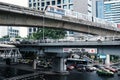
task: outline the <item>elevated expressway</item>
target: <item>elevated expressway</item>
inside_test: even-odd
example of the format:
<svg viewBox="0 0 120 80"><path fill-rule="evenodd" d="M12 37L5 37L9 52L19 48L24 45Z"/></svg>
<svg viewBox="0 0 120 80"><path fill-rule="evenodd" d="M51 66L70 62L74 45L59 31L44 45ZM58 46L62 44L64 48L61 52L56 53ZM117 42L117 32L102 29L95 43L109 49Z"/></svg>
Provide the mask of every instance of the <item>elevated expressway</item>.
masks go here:
<svg viewBox="0 0 120 80"><path fill-rule="evenodd" d="M56 71L64 72L65 70L63 66L65 66L64 61L66 60L65 58L69 55L70 55L72 49L73 52L77 50L78 52L76 53L83 53L81 52L83 48L86 52L88 49L88 53L90 54L92 53L89 53L89 50L94 50L96 51L91 54L101 54L104 55L105 53L106 57L105 64L108 65L110 64L110 60L109 57L110 59L109 55L120 55L120 41L99 41L97 42L68 42L52 43L45 43L29 44L16 44L15 46L20 49L20 52L24 53L28 52L26 53L31 53L29 52L39 55L44 55L48 56L47 55L52 57L53 58L54 56L53 64L54 62L53 67L53 69ZM66 48L69 51L67 52L66 53Z"/></svg>
<svg viewBox="0 0 120 80"><path fill-rule="evenodd" d="M95 49L97 52L94 54L105 54L116 55L120 55L120 41L106 41L90 42L84 42L80 41L82 42L68 42L52 43L44 43L28 44L13 44L17 47L15 48L18 48L21 53L30 53L28 54L32 53L37 54L39 56L45 55L54 58L53 65L53 70L59 72L64 72L67 70L64 68L65 64L64 64L66 59L64 58L69 55L69 51L68 53L64 52L64 50L65 48L70 49L68 48L79 49ZM36 69L36 62L34 62L34 69Z"/></svg>
<svg viewBox="0 0 120 80"><path fill-rule="evenodd" d="M96 42L98 41L88 42L83 41L79 42L63 42L49 43L44 43L30 44L15 44L16 47L20 49L20 51L28 51L28 52L30 51L34 53L34 52L38 54L45 53L43 52L52 53L64 53L63 50L65 48L90 48L97 49L97 53L107 54L114 55L120 55L120 41L102 41L98 42L100 41Z"/></svg>
<svg viewBox="0 0 120 80"><path fill-rule="evenodd" d="M8 4L0 2L0 25L9 26L16 26L33 27L42 27L55 28L69 30L80 32L93 34L97 35L106 36L110 35L110 36L114 35L118 35L120 34L120 30L111 26L112 25L106 25L98 23L87 21L80 19L73 18L64 16L61 18L53 16L49 16L44 13L46 12L40 11L39 11L32 9L19 6L10 4Z"/></svg>

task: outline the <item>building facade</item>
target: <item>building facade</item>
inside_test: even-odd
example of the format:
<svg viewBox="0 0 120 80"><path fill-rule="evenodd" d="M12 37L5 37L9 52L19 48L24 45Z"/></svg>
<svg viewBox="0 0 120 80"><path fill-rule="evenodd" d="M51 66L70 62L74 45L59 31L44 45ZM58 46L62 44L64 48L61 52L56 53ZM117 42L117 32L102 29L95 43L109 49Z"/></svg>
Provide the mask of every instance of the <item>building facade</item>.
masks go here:
<svg viewBox="0 0 120 80"><path fill-rule="evenodd" d="M65 9L73 10L77 12L83 13L88 15L92 15L92 0L29 0L29 7L33 9L39 10L43 10L44 12L45 7L49 5L51 5L59 7ZM67 31L66 37L67 37L71 36L69 37L74 36L77 34L75 32L71 31ZM37 28L31 28L31 26L28 30L28 35L30 35L34 32L38 30ZM77 35L79 35L78 33ZM81 34L80 35L81 37Z"/></svg>
<svg viewBox="0 0 120 80"><path fill-rule="evenodd" d="M82 13L90 15L92 15L92 0L29 0L29 7L37 10L44 10L46 6L51 5L59 7L64 9L68 9L76 11Z"/></svg>
<svg viewBox="0 0 120 80"><path fill-rule="evenodd" d="M13 38L19 36L19 30L15 27L11 27L1 26L0 29L0 38L2 38L4 36L9 36L9 38Z"/></svg>
<svg viewBox="0 0 120 80"><path fill-rule="evenodd" d="M116 23L120 23L120 0L113 0L111 1L105 1L104 4L104 19L105 19L112 22Z"/></svg>
<svg viewBox="0 0 120 80"><path fill-rule="evenodd" d="M96 6L96 10L93 11L97 11L96 12L95 16L96 15L95 17L99 18L104 19L104 0L96 0L96 4L95 2Z"/></svg>

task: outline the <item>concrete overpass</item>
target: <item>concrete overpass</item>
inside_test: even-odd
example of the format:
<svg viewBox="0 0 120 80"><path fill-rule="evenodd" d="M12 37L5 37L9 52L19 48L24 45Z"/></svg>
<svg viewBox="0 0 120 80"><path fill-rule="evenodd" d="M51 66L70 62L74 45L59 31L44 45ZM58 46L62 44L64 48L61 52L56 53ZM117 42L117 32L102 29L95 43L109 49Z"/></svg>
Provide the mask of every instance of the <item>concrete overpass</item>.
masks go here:
<svg viewBox="0 0 120 80"><path fill-rule="evenodd" d="M59 72L64 72L66 71L65 66L66 66L65 64L66 56L70 55L70 51L68 52L65 51L65 49L74 49L74 51L79 49L80 52L78 53L81 53L81 50L84 49L88 51L88 50L93 49L96 51L91 54L107 54L108 57L108 54L113 55L120 55L120 41L100 41L98 42L68 42L52 43L44 43L28 44L14 44L18 49L19 47L19 50L22 54L27 53L32 54L30 53L35 54L37 54L38 57L38 55L40 56L45 55L51 57L53 60L53 70ZM36 66L36 60L34 60L34 69L37 69L35 68ZM106 64L108 60L108 62L109 62L108 58L106 58Z"/></svg>
<svg viewBox="0 0 120 80"><path fill-rule="evenodd" d="M106 25L98 23L96 23L92 22L79 19L68 17L64 16L61 18L58 17L45 15L45 13L41 11L34 10L32 9L19 6L8 4L0 2L0 25L9 26L17 26L34 27L43 27L54 28L70 30L80 32L86 33L95 34L103 36L110 35L110 36L113 35L118 35L120 34L120 30L119 30L116 28L111 27L111 25Z"/></svg>
<svg viewBox="0 0 120 80"><path fill-rule="evenodd" d="M120 55L120 41L109 41L95 42L96 41L92 42L85 42L81 41L83 42L61 42L57 43L59 42L55 43L44 43L30 44L16 44L15 46L21 50L19 51L26 51L30 52L28 51L39 54L43 54L44 52L51 53L61 53L59 54L63 53L64 55L63 48L93 48L97 49L97 53L101 53L113 55Z"/></svg>
<svg viewBox="0 0 120 80"><path fill-rule="evenodd" d="M62 52L63 50L63 48L96 48L97 49L97 53L98 53L102 54L101 53L105 54L116 55L120 55L120 41L103 41L101 42L75 42L61 43L45 43L47 44L43 43L41 43L38 45L45 46L46 46L47 50L46 51L50 52L54 51L56 48L57 47L59 49L60 48ZM56 50L56 51L60 51L58 50Z"/></svg>
<svg viewBox="0 0 120 80"><path fill-rule="evenodd" d="M86 51L90 54L100 54L104 55L105 53L106 57L105 64L108 65L110 64L110 59L109 55L120 55L120 41L103 41L105 42L101 41L103 42L70 42L54 43L45 43L29 44L16 44L16 47L19 48L20 52L23 53L32 53L36 54L40 56L40 55L42 56L43 55L48 56L52 58L54 58L53 61L53 67L54 71L63 72L66 70L65 67L65 61L67 56L71 54L71 50L74 54L74 52L79 54L82 53L83 48L84 49L86 53ZM93 50L95 51L92 52L88 52L92 50Z"/></svg>

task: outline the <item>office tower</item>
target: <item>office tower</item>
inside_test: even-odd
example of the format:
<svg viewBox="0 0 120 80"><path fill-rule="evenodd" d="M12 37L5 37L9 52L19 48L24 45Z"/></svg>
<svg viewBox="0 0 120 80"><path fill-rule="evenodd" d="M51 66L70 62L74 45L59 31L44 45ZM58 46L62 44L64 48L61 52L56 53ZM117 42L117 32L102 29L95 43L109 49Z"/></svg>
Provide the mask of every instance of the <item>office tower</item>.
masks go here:
<svg viewBox="0 0 120 80"><path fill-rule="evenodd" d="M104 0L96 0L95 2L96 8L95 6L96 10L94 10L95 12L95 17L99 18L104 19Z"/></svg>
<svg viewBox="0 0 120 80"><path fill-rule="evenodd" d="M10 27L2 26L0 28L0 38L2 38L4 36L8 36L10 38L14 38L18 36L19 36L19 32L18 28L14 27L12 27L8 26Z"/></svg>
<svg viewBox="0 0 120 80"><path fill-rule="evenodd" d="M104 19L105 19L112 22L116 23L120 23L120 0L113 0L111 1L105 1L104 4Z"/></svg>

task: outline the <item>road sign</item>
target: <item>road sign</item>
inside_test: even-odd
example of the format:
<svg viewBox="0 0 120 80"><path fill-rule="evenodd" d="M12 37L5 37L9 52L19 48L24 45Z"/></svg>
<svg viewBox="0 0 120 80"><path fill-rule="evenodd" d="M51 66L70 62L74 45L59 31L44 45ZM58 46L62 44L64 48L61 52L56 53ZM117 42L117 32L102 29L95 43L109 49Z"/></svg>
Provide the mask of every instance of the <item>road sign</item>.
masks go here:
<svg viewBox="0 0 120 80"><path fill-rule="evenodd" d="M105 59L106 58L106 54L98 54L97 56L101 59Z"/></svg>

